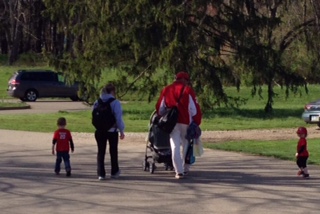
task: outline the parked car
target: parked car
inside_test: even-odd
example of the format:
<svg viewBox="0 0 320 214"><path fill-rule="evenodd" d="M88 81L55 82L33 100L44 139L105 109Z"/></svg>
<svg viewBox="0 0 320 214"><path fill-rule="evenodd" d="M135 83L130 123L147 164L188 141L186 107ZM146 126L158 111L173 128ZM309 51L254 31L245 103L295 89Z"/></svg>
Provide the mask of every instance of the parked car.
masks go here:
<svg viewBox="0 0 320 214"><path fill-rule="evenodd" d="M13 75L8 82L8 87L7 91L10 96L21 99L23 101L35 101L39 98L48 97L68 97L74 101L79 101L78 92L78 84L70 85L66 84L64 76L60 73L48 70L17 70Z"/></svg>
<svg viewBox="0 0 320 214"><path fill-rule="evenodd" d="M311 102L305 105L304 110L304 112L302 114L302 118L306 123L311 124L317 124L320 128L320 100L316 100L318 101Z"/></svg>

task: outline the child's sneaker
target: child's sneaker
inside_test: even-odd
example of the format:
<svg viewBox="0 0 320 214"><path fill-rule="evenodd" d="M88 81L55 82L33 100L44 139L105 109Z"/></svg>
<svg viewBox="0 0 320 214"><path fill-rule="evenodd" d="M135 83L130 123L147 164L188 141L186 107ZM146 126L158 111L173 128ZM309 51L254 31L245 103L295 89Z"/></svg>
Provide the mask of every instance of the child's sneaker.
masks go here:
<svg viewBox="0 0 320 214"><path fill-rule="evenodd" d="M304 175L304 172L301 170L300 169L297 173L298 176L303 175Z"/></svg>
<svg viewBox="0 0 320 214"><path fill-rule="evenodd" d="M304 179L305 178L309 178L310 177L309 174L303 174Z"/></svg>

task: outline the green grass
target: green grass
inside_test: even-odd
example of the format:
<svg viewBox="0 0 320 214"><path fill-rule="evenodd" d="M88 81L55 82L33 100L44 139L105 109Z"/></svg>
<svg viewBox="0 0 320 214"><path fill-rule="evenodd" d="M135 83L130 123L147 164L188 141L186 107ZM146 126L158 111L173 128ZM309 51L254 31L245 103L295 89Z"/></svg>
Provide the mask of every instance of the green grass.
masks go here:
<svg viewBox="0 0 320 214"><path fill-rule="evenodd" d="M274 114L270 116L265 114L263 110L265 102L256 97L250 98L246 104L237 109L223 107L215 108L212 110L204 112L203 117L203 121L201 126L202 130L240 130L253 129L290 128L305 125L301 118L303 110L304 104L310 101L318 99L318 85L313 85L309 87L310 93L302 96L291 96L288 101L283 97L278 97L274 106ZM74 131L89 132L93 131L90 122L90 112L64 112L66 113L46 114L45 116L21 115L0 115L0 128L5 129L12 129L50 132L51 128L44 126L33 126L28 123L21 123L18 121L31 121L36 124L41 124L46 123L42 117L54 124L57 117L66 115L71 118L70 125ZM131 101L123 103L124 117L127 127L126 131L133 131L138 132L147 130L150 114L153 112L156 99L149 103L145 101ZM243 88L242 92L238 94L234 88L228 88L228 90L234 90L233 94L239 96L248 97L249 88ZM316 125L306 125L306 127Z"/></svg>
<svg viewBox="0 0 320 214"><path fill-rule="evenodd" d="M69 129L75 132L93 132L94 130L91 124L91 111L84 111L72 112L62 111L57 113L35 114L13 114L0 114L0 129L21 130L33 131L42 132L50 132L56 128L56 122L57 118L62 117L66 117L68 124ZM147 132L150 116L153 111L153 105L148 105L144 102L140 103L130 102L123 105L124 113L124 119L126 127L126 132Z"/></svg>
<svg viewBox="0 0 320 214"><path fill-rule="evenodd" d="M274 157L280 159L286 160L295 161L296 146L298 141L299 140L275 141L241 141L237 142L215 143L206 143L204 144L206 148L221 150L239 152L256 155ZM310 164L315 164L320 165L320 158L319 154L320 148L319 139L308 139L308 148L310 155L308 162Z"/></svg>

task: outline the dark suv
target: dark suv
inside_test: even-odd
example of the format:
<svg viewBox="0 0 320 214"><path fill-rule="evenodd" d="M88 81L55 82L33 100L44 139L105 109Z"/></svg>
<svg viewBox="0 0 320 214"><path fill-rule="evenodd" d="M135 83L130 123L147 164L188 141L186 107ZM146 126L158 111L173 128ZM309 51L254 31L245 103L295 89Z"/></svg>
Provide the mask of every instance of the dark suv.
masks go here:
<svg viewBox="0 0 320 214"><path fill-rule="evenodd" d="M68 97L72 100L75 101L79 100L78 95L78 84L71 85L65 84L65 79L62 74L53 71L47 70L18 70L10 79L8 83L8 90L7 88L8 95L21 99L23 101L35 101L39 98L44 97Z"/></svg>

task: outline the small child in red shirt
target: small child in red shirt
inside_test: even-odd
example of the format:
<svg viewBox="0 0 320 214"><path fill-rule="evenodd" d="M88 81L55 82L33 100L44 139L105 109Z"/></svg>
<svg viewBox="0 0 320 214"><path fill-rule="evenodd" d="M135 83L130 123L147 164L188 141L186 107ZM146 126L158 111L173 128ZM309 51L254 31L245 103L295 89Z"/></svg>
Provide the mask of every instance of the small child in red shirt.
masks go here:
<svg viewBox="0 0 320 214"><path fill-rule="evenodd" d="M299 127L297 131L298 132L296 132L300 139L299 139L297 147L296 160L297 158L296 162L299 168L299 170L297 174L298 176L303 175L304 178L308 178L309 176L308 170L307 167L307 162L309 155L309 153L307 147L307 139L306 141L307 133L307 129L304 127Z"/></svg>
<svg viewBox="0 0 320 214"><path fill-rule="evenodd" d="M71 168L69 151L71 147L71 151L74 152L74 144L72 139L71 132L67 129L65 128L67 123L65 118L63 117L62 117L57 120L57 124L58 128L54 133L52 143L52 155L54 155L56 150L56 155L55 172L58 176L60 173L60 166L63 158L66 172L66 176L71 176Z"/></svg>

